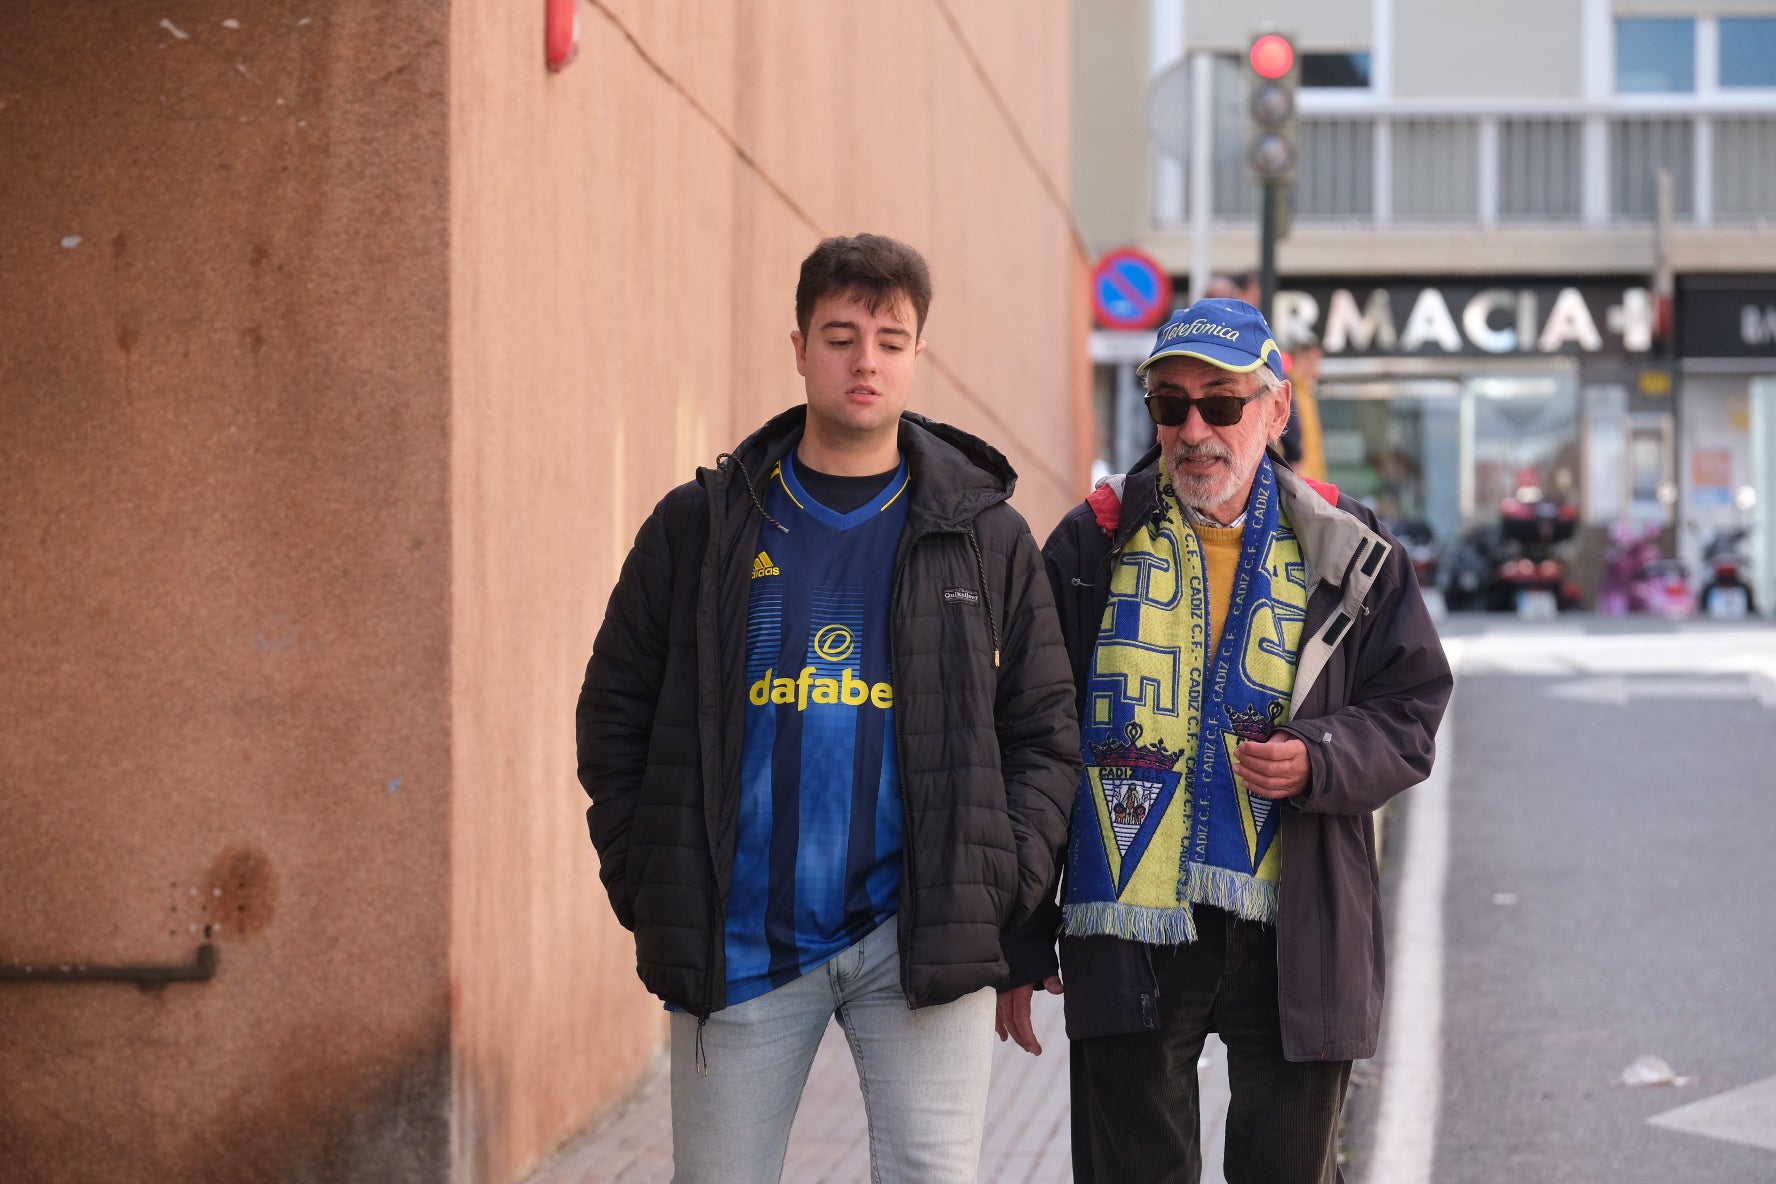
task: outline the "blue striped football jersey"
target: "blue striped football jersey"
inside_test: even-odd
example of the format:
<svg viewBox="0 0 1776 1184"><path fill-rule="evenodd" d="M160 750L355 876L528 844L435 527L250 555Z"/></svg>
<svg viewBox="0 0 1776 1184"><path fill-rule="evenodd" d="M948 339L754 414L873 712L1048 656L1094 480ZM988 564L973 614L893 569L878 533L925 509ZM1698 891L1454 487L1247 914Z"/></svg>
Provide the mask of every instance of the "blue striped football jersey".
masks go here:
<svg viewBox="0 0 1776 1184"><path fill-rule="evenodd" d="M821 965L896 913L902 874L903 816L894 737L893 685L888 631L893 564L906 515L908 475L905 461L874 498L850 513L837 513L809 497L787 457L769 475L765 509L788 529L760 528L749 586L745 725L736 857L726 913L727 999L730 1005L756 997Z"/></svg>

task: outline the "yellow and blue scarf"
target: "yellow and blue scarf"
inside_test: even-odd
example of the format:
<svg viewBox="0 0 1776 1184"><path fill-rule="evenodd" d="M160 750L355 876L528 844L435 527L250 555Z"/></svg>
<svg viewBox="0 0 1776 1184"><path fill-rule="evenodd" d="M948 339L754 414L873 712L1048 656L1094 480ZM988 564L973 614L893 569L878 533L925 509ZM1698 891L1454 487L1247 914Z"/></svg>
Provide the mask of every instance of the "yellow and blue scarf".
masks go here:
<svg viewBox="0 0 1776 1184"><path fill-rule="evenodd" d="M1070 936L1110 935L1152 944L1179 945L1196 939L1190 904L1207 904L1258 921L1274 921L1281 859L1274 803L1247 792L1230 761L1241 739L1266 739L1287 716L1309 591L1296 535L1281 518L1272 463L1264 457L1255 476L1221 644L1211 655L1207 569L1201 544L1173 495L1162 488L1159 509L1117 554L1086 690L1082 745L1086 766L1073 811L1063 928Z"/></svg>

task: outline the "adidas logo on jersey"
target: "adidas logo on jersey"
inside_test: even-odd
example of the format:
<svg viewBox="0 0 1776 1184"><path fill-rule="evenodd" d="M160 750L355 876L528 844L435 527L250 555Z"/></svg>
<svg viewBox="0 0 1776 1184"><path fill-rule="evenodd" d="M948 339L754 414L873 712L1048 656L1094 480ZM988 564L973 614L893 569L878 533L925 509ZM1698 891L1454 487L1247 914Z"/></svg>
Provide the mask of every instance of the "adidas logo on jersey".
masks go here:
<svg viewBox="0 0 1776 1184"><path fill-rule="evenodd" d="M780 569L772 560L766 551L761 550L755 559L751 578L755 579L763 577L780 575Z"/></svg>

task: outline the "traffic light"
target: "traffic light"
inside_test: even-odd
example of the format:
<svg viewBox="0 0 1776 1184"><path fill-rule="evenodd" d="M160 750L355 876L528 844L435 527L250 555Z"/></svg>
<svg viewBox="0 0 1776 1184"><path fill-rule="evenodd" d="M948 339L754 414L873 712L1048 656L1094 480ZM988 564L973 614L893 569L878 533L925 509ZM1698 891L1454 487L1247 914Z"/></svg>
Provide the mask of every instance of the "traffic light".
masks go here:
<svg viewBox="0 0 1776 1184"><path fill-rule="evenodd" d="M1299 58L1291 37L1274 32L1257 35L1250 43L1248 54L1250 85L1248 101L1249 131L1248 163L1259 183L1288 183L1294 181L1298 157L1296 91L1299 78Z"/></svg>

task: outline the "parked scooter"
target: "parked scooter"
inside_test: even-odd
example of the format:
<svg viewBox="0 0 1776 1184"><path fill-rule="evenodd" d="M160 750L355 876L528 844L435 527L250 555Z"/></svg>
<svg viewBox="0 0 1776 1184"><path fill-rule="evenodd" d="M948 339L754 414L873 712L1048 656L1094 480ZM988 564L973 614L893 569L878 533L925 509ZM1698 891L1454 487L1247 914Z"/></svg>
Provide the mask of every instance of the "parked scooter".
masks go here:
<svg viewBox="0 0 1776 1184"><path fill-rule="evenodd" d="M1448 551L1440 565L1443 589L1447 606L1454 611L1469 611L1489 608L1488 598L1503 556L1503 541L1501 532L1495 523L1471 528L1463 533Z"/></svg>
<svg viewBox="0 0 1776 1184"><path fill-rule="evenodd" d="M1691 588L1687 566L1678 560L1661 556L1643 565L1630 583L1628 608L1630 612L1679 619L1695 615L1696 597Z"/></svg>
<svg viewBox="0 0 1776 1184"><path fill-rule="evenodd" d="M1644 570L1662 558L1656 540L1660 529L1657 524L1617 521L1610 526L1611 544L1606 554L1596 602L1597 611L1603 615L1620 616L1636 610L1631 602L1635 600L1634 587Z"/></svg>
<svg viewBox="0 0 1776 1184"><path fill-rule="evenodd" d="M1577 531L1578 507L1542 498L1535 487L1527 487L1500 502L1500 521L1465 530L1441 561L1444 594L1450 610L1514 611L1527 616L1544 616L1576 608L1582 603L1583 593L1571 576L1560 549Z"/></svg>
<svg viewBox="0 0 1776 1184"><path fill-rule="evenodd" d="M1749 532L1746 527L1717 530L1704 543L1702 560L1709 577L1698 592L1697 603L1701 610L1711 617L1735 620L1756 613L1755 598L1746 573L1747 563L1743 545Z"/></svg>
<svg viewBox="0 0 1776 1184"><path fill-rule="evenodd" d="M1421 519L1395 519L1385 522L1386 527L1405 548L1414 570L1415 578L1433 621L1440 621L1447 615L1447 601L1438 581L1442 564L1442 547L1429 523Z"/></svg>
<svg viewBox="0 0 1776 1184"><path fill-rule="evenodd" d="M1687 565L1662 553L1656 541L1662 529L1657 523L1616 522L1611 528L1612 547L1607 552L1597 602L1598 612L1610 615L1643 614L1682 619L1694 615L1697 599L1691 587Z"/></svg>
<svg viewBox="0 0 1776 1184"><path fill-rule="evenodd" d="M1390 533L1403 544L1412 563L1417 581L1421 588L1433 586L1438 582L1438 574L1441 561L1441 548L1429 523L1419 519L1391 519L1384 522Z"/></svg>
<svg viewBox="0 0 1776 1184"><path fill-rule="evenodd" d="M1516 496L1501 501L1501 534L1513 551L1499 563L1496 578L1487 597L1488 607L1531 617L1552 617L1558 612L1577 608L1583 593L1569 577L1568 568L1556 548L1573 537L1578 524L1578 506L1542 498L1539 488L1521 488Z"/></svg>

